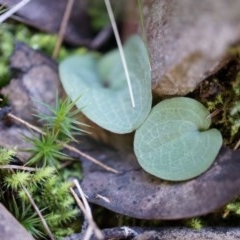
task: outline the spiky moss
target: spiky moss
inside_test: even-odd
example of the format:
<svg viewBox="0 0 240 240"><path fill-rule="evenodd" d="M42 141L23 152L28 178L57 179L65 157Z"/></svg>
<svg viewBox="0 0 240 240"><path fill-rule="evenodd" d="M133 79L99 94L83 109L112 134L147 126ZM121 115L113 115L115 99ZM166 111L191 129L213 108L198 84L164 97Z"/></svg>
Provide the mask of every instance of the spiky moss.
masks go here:
<svg viewBox="0 0 240 240"><path fill-rule="evenodd" d="M226 66L213 76L210 77L201 83L198 89L191 94L190 95L204 104L212 114L212 118L213 126L218 128L221 132L223 136L224 140L224 145L234 148L239 140L240 138L240 100L240 47L238 47L233 51L232 49L232 54L234 54L234 59L227 64Z"/></svg>
<svg viewBox="0 0 240 240"><path fill-rule="evenodd" d="M67 225L74 220L79 213L73 204L74 200L69 191L70 182L63 182L60 175L56 174L56 169L52 167L43 167L45 168L40 168L33 172L29 172L22 170L15 171L8 169L1 170L0 178L1 182L0 195L1 201L12 213L19 221L34 237L39 238L46 237L42 223L31 204L23 187L25 187L32 197L40 210L51 230L56 237L60 237L68 235L74 232L74 229L73 229ZM14 150L8 150L1 148L0 151L0 166L11 164L11 159L14 154Z"/></svg>
<svg viewBox="0 0 240 240"><path fill-rule="evenodd" d="M75 136L83 132L80 127L82 123L75 120L75 116L79 114L80 110L73 111L74 104L69 99L61 100L57 99L56 106L52 107L42 103L51 113L49 116L41 113L37 115L42 123L42 131L44 133L40 136L35 136L25 139L32 144L32 147L26 150L32 154L32 155L25 164L37 167L31 171L27 168L23 169L13 170L11 167L12 160L15 154L15 150L7 150L0 147L0 199L19 221L31 232L34 237L39 238L47 237L44 230L42 223L35 211L29 199L28 192L41 212L49 227L57 239L58 238L69 235L76 230L71 226L79 212L74 206L74 200L69 190L71 183L66 181L69 177L75 174L79 179L81 176L81 172L75 164L75 170L72 170L70 175L67 168L61 168L61 161L70 159L70 157L62 152L64 145L70 141L75 140Z"/></svg>

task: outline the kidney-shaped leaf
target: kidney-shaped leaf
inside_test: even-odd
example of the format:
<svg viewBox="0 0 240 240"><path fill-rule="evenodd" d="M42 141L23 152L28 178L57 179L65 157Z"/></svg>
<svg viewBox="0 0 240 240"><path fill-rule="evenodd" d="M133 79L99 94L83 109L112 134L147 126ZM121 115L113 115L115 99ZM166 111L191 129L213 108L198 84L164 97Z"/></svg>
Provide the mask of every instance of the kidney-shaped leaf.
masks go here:
<svg viewBox="0 0 240 240"><path fill-rule="evenodd" d="M148 118L145 122L136 132L134 143L134 150L140 165L149 173L162 179L177 181L190 179L199 175L209 168L217 155L222 144L222 137L220 132L216 129L208 129L211 123L208 110L200 103L193 99L182 97L173 98L165 100L155 106L152 110Z"/></svg>
<svg viewBox="0 0 240 240"><path fill-rule="evenodd" d="M82 111L87 117L100 126L110 131L117 133L126 133L131 132L140 126L150 112L152 99L151 90L150 68L148 54L144 44L138 36L134 36L129 39L124 47L124 51L132 85L133 94L136 106L133 109L131 101L127 82L122 65L118 50L114 50L99 60L94 54L87 54L83 56L73 56L67 59L60 64L60 77L65 90L72 100L76 99L82 94L82 98L75 104L80 108L84 107Z"/></svg>

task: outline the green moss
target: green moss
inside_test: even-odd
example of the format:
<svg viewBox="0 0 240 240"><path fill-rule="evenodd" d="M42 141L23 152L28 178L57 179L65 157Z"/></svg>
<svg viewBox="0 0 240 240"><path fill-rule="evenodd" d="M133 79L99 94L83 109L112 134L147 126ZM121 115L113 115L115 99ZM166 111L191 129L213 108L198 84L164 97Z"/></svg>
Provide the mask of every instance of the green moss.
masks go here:
<svg viewBox="0 0 240 240"><path fill-rule="evenodd" d="M194 229L199 230L203 228L204 227L203 220L199 218L192 218L188 220L187 219L185 224L190 227Z"/></svg>
<svg viewBox="0 0 240 240"><path fill-rule="evenodd" d="M25 186L25 187L31 195L46 221L53 234L57 237L65 236L69 233L73 233L74 229L68 227L68 223L71 223L80 212L73 206L74 200L69 190L71 183L67 182L63 182L61 177L55 172L53 168L46 167L30 173L22 171L5 171L4 178L0 179L2 183L7 186L6 188L1 190L1 200L3 203L29 232L35 237L39 238L44 236L46 237L44 229L40 220L31 204L25 190L21 187ZM67 231L63 231L66 227Z"/></svg>
<svg viewBox="0 0 240 240"><path fill-rule="evenodd" d="M110 24L110 22L107 10L106 9L105 3L104 1L94 0L90 0L92 1L87 1L87 11L90 18L90 23L93 30L97 32L99 31ZM121 14L123 10L124 4L124 0L120 0L122 1L111 1L111 4L116 20L119 20L121 16Z"/></svg>
<svg viewBox="0 0 240 240"><path fill-rule="evenodd" d="M88 13L90 17L90 21L91 26L95 31L99 31L107 25L110 24L109 16L108 16L105 5L104 1L94 0L88 2Z"/></svg>
<svg viewBox="0 0 240 240"><path fill-rule="evenodd" d="M52 115L39 114L38 116L43 123L42 131L46 133L39 136L35 136L27 139L33 146L27 150L33 154L26 163L37 167L33 172L28 169L21 169L15 170L11 168L12 160L17 151L13 150L8 150L0 148L0 197L1 201L33 236L37 238L47 237L40 219L32 205L26 190L27 190L42 214L49 227L56 238L60 238L68 235L76 231L76 226L74 225L75 219L79 214L79 210L75 206L75 201L70 192L70 188L72 183L68 181L70 175L69 170L71 165L66 172L64 168L59 169L61 166L59 160L71 159L68 155L61 153L65 143L75 139L76 134L81 133L80 122L74 119L75 115L79 114L79 110L72 111L74 104L68 99L64 100L58 100L54 108L43 103L41 104L50 110ZM73 173L79 178L81 177L81 170L78 162ZM4 164L5 169L1 168Z"/></svg>
<svg viewBox="0 0 240 240"><path fill-rule="evenodd" d="M0 53L1 57L0 62L0 87L1 87L7 84L10 78L9 59L12 53L14 46L15 41L19 41L23 42L27 44L34 49L41 51L49 56L51 56L53 52L57 39L57 35L44 33L37 33L33 30L22 24L18 23L2 23L0 29ZM65 58L70 54L76 53L77 54L82 54L87 50L83 48L69 49L64 46L62 46L59 51L58 60L61 60Z"/></svg>
<svg viewBox="0 0 240 240"><path fill-rule="evenodd" d="M236 54L235 59L230 62L221 70L218 73L202 82L199 88L193 93L193 97L196 98L204 104L212 114L212 118L213 126L218 128L221 132L223 136L225 145L234 148L236 145L240 137L240 76L240 65L239 50L234 54Z"/></svg>

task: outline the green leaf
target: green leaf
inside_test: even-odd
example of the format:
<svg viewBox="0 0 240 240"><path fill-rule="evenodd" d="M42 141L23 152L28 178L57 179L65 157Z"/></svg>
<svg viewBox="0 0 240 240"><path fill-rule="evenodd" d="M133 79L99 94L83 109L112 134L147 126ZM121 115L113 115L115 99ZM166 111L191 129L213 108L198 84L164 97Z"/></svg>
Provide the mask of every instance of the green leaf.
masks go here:
<svg viewBox="0 0 240 240"><path fill-rule="evenodd" d="M136 132L134 142L134 150L138 160L143 169L153 175L166 180L178 181L190 179L199 175L205 171L211 166L217 155L222 144L222 137L220 132L216 129L209 129L211 121L208 110L200 103L193 99L182 97L178 97L166 100L165 100L156 105L152 110L148 118Z"/></svg>
<svg viewBox="0 0 240 240"><path fill-rule="evenodd" d="M76 103L77 107L82 109L82 111L87 117L100 126L110 131L117 133L126 133L131 132L139 127L146 118L150 112L152 99L151 88L150 66L147 51L143 42L138 36L132 36L126 43L124 47L124 51L131 81L136 107L132 107L128 86L118 50L114 50L102 58L98 58L93 54L89 54L81 56L73 56L67 59L60 64L60 77L64 88L69 97L74 101L78 97L82 94L82 98Z"/></svg>

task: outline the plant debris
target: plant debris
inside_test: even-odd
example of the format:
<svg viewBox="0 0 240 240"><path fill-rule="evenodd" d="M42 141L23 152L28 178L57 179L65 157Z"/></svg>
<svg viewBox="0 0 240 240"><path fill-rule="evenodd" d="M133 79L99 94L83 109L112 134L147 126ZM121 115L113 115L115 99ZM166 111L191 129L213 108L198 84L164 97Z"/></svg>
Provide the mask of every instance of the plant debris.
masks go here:
<svg viewBox="0 0 240 240"><path fill-rule="evenodd" d="M35 0L30 2L17 12L16 19L26 24L34 27L41 30L52 33L58 33L67 2L66 0L58 0L56 5L56 0ZM68 25L64 36L66 41L72 44L77 45L83 44L84 45L88 44L92 36L91 30L88 17L86 12L86 8L83 1L77 0L79 1L75 1ZM11 7L18 3L18 0L0 0L0 4L2 4L7 7ZM79 27L79 23L81 23L81 27Z"/></svg>

